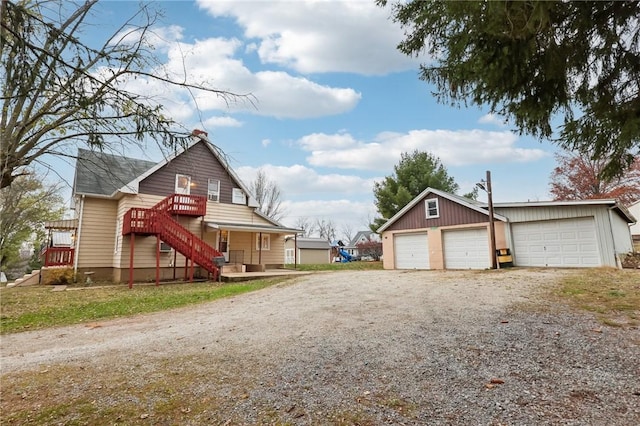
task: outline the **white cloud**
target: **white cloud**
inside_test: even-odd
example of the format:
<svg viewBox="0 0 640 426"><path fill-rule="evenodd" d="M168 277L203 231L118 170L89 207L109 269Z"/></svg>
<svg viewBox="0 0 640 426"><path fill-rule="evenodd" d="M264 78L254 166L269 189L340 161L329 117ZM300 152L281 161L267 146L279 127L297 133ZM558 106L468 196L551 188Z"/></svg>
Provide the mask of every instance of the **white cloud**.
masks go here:
<svg viewBox="0 0 640 426"><path fill-rule="evenodd" d="M388 132L379 134L372 142L357 141L347 134L315 134L304 137L297 141L303 149L311 152L307 159L312 166L351 169L389 171L399 161L401 153L417 150L429 152L438 157L447 166L456 166L487 163L529 162L536 161L549 155L543 149L517 148L518 137L509 131L493 132L478 130L414 130L407 133Z"/></svg>
<svg viewBox="0 0 640 426"><path fill-rule="evenodd" d="M340 134L329 135L321 133L314 133L300 138L299 142L303 149L309 151L345 149L355 147L359 144L351 135L346 133Z"/></svg>
<svg viewBox="0 0 640 426"><path fill-rule="evenodd" d="M271 144L272 141L269 139L263 139L261 142L262 146L266 148L267 147Z"/></svg>
<svg viewBox="0 0 640 426"><path fill-rule="evenodd" d="M146 93L156 93L169 103L173 102L177 99L192 104L189 113L195 112L195 105L203 111L214 110L230 112L247 112L252 114L282 118L308 118L339 114L352 110L361 99L361 94L350 88L331 87L280 71L266 71L252 72L235 56L242 43L236 39L210 38L197 41L193 44L176 43L168 49L168 63L162 68L155 72L161 75L166 72L177 82L185 79L191 83L204 85L222 91L248 95L245 97L237 98L219 93L193 90L189 92L177 87L151 81Z"/></svg>
<svg viewBox="0 0 640 426"><path fill-rule="evenodd" d="M373 185L375 180L379 180L382 178L365 178L353 175L343 174L320 174L313 169L302 165L278 166L267 164L258 168L245 166L236 168L236 172L245 184L250 184L255 178L258 169L262 169L268 177L278 185L283 193L283 198L302 197L309 194L317 195L322 193L339 197L346 194L372 194Z"/></svg>
<svg viewBox="0 0 640 426"><path fill-rule="evenodd" d="M505 127L507 123L507 121L505 118L498 115L492 113L488 113L481 117L478 121L478 123L483 124L490 124L495 125L501 127Z"/></svg>
<svg viewBox="0 0 640 426"><path fill-rule="evenodd" d="M215 116L211 117L204 121L205 126L208 128L235 127L242 127L243 123L237 119L227 116Z"/></svg>
<svg viewBox="0 0 640 426"><path fill-rule="evenodd" d="M380 75L417 68L418 60L400 53L395 46L403 39L403 29L391 20L389 10L381 8L372 1L236 1L221 1L199 0L199 5L213 16L226 16L234 18L243 29L247 38L259 40L249 47L256 51L263 62L293 69L301 73L348 72L366 75Z"/></svg>

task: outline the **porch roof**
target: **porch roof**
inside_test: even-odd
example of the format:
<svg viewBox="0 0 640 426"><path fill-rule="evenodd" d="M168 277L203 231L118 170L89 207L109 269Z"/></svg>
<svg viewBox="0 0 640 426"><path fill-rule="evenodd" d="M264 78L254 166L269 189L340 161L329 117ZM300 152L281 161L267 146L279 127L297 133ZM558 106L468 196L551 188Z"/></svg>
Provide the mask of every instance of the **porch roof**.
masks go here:
<svg viewBox="0 0 640 426"><path fill-rule="evenodd" d="M289 234L302 232L302 230L266 224L255 224L237 223L221 222L215 221L217 222L206 222L206 226L216 229L250 232L275 233L273 234L285 233Z"/></svg>
<svg viewBox="0 0 640 426"><path fill-rule="evenodd" d="M77 229L78 225L78 219L68 219L64 220L45 221L45 229L69 230L73 230Z"/></svg>

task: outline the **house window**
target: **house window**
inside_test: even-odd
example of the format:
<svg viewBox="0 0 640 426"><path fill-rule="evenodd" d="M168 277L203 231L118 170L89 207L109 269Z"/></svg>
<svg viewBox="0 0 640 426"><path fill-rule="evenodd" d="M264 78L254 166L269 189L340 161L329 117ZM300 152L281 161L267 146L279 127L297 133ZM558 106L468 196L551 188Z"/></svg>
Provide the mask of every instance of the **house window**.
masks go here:
<svg viewBox="0 0 640 426"><path fill-rule="evenodd" d="M246 196L243 191L239 188L233 188L232 197L232 203L237 204L246 204Z"/></svg>
<svg viewBox="0 0 640 426"><path fill-rule="evenodd" d="M190 195L191 177L186 175L176 174L175 187L175 194L181 194Z"/></svg>
<svg viewBox="0 0 640 426"><path fill-rule="evenodd" d="M425 200L425 204L426 216L427 219L434 218L439 218L439 214L438 199L433 198L435 199L429 199Z"/></svg>
<svg viewBox="0 0 640 426"><path fill-rule="evenodd" d="M208 196L208 200L218 202L219 200L220 185L220 181L219 180L209 179L208 182L208 190L207 194Z"/></svg>
<svg viewBox="0 0 640 426"><path fill-rule="evenodd" d="M270 235L268 234L257 234L256 237L256 249L257 251L262 250L270 250Z"/></svg>

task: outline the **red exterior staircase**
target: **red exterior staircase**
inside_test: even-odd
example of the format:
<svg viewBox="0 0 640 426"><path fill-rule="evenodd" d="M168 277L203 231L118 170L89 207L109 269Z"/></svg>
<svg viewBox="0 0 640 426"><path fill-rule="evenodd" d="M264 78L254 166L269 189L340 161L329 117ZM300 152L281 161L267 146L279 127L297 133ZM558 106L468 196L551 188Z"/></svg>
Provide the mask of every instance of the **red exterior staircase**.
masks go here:
<svg viewBox="0 0 640 426"><path fill-rule="evenodd" d="M183 255L190 261L199 265L214 275L214 279L218 278L219 268L214 261L214 257L223 257L222 253L215 249L177 222L171 215L204 216L206 212L206 197L175 194L171 194L150 209L140 208L131 208L125 215L123 221L123 236L129 234L150 236L154 235ZM133 248L132 255L133 260Z"/></svg>

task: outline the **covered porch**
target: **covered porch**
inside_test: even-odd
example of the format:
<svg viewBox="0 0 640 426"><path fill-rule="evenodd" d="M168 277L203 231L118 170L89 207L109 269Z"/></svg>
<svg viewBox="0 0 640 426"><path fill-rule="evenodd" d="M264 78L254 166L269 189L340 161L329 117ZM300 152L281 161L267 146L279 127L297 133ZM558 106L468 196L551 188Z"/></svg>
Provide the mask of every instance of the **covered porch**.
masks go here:
<svg viewBox="0 0 640 426"><path fill-rule="evenodd" d="M78 224L78 219L67 219L63 220L49 221L45 222L45 229L47 232L47 240L46 244L41 250L41 255L43 266L47 267L56 266L65 266L69 267L74 266L75 258L75 243Z"/></svg>
<svg viewBox="0 0 640 426"><path fill-rule="evenodd" d="M246 273L270 273L270 271L284 271L284 245L286 236L300 232L298 229L266 224L253 224L216 221L205 221L204 226L204 240L223 254L225 258L225 265L223 265L223 275L235 273L239 274Z"/></svg>

